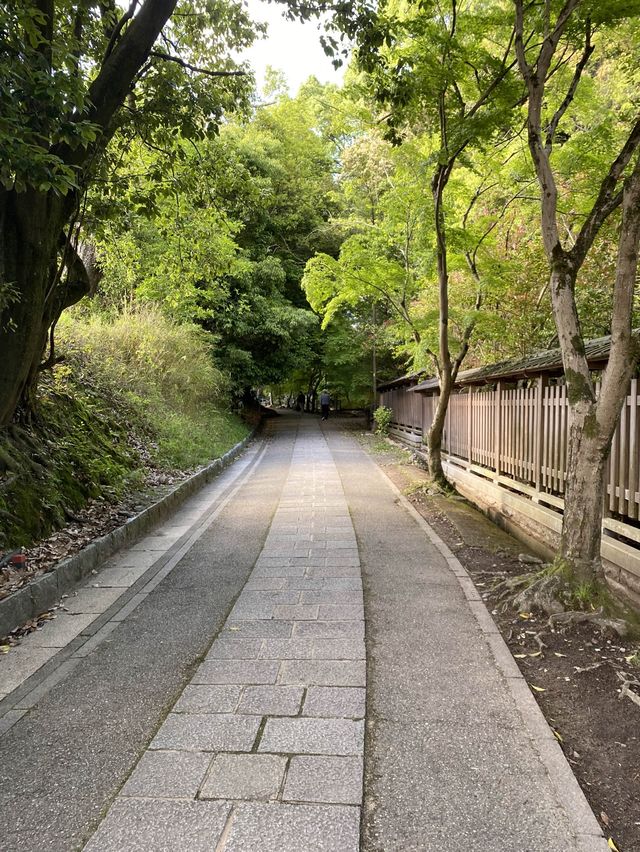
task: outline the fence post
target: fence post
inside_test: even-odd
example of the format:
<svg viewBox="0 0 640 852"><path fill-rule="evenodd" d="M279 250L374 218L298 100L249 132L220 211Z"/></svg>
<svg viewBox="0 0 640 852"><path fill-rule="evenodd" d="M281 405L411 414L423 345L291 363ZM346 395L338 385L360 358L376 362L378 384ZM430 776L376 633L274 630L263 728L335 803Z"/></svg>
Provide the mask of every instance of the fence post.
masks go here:
<svg viewBox="0 0 640 852"><path fill-rule="evenodd" d="M542 477L544 434L543 426L544 420L544 410L543 401L545 381L544 376L540 375L536 382L535 405L535 438L534 457L535 491L540 494L542 490ZM533 497L534 502L538 502L538 496Z"/></svg>
<svg viewBox="0 0 640 852"><path fill-rule="evenodd" d="M494 454L494 465L495 469L494 480L497 480L500 474L500 458L501 444L502 422L502 412L501 408L502 394L502 384L499 380L496 385L494 406L495 406Z"/></svg>

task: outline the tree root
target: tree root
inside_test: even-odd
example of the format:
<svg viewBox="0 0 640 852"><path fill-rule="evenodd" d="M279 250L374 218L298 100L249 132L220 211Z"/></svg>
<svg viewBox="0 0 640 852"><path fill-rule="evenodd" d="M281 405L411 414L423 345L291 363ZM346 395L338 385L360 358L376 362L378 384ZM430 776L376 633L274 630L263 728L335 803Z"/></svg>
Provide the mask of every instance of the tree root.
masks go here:
<svg viewBox="0 0 640 852"><path fill-rule="evenodd" d="M559 594L565 587L564 581L559 574L529 574L530 582L514 597L513 605L521 611L539 610L550 616L558 615L564 612L564 608L559 599Z"/></svg>
<svg viewBox="0 0 640 852"><path fill-rule="evenodd" d="M513 577L508 576L494 584L491 588L490 596L496 603L500 611L504 613L510 606L522 613L541 612L548 616L547 628L553 630L557 629L563 632L573 625L588 622L599 628L603 632L608 631L623 639L629 634L630 626L625 619L605 614L603 605L596 609L589 609L589 596L579 596L559 566L545 566L542 570ZM542 631L534 637L541 651L546 646L542 641ZM603 599L595 587L591 598L593 607L598 599ZM586 609L567 609L576 605L580 606L584 605Z"/></svg>
<svg viewBox="0 0 640 852"><path fill-rule="evenodd" d="M535 575L529 573L515 577L506 577L502 580L496 583L492 588L492 594L496 595L498 600L502 600L507 597L511 596L514 592L524 586L530 585Z"/></svg>
<svg viewBox="0 0 640 852"><path fill-rule="evenodd" d="M628 633L628 625L624 620L605 616L603 614L603 606L591 612L577 611L574 610L551 615L548 622L549 628L560 628L563 632L570 626L579 623L586 622L590 622L604 631L608 629L617 634L620 638L624 638Z"/></svg>
<svg viewBox="0 0 640 852"><path fill-rule="evenodd" d="M558 628L565 630L572 625L588 621L594 621L603 615L603 608L601 607L594 611L587 612L576 610L558 612L551 614L548 621L548 625L551 629Z"/></svg>
<svg viewBox="0 0 640 852"><path fill-rule="evenodd" d="M623 672L618 671L617 674L620 679L623 683L619 696L620 700L626 697L640 707L640 696L629 688L632 686L640 687L640 683L637 679L631 678Z"/></svg>

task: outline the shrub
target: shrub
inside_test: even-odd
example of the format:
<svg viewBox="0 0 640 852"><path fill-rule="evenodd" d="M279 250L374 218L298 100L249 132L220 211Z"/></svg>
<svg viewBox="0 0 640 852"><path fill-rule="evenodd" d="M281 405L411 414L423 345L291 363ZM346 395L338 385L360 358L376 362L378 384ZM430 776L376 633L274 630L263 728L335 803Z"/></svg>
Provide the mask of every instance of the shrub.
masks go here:
<svg viewBox="0 0 640 852"><path fill-rule="evenodd" d="M376 424L375 433L382 435L388 435L389 427L393 417L393 413L392 409L386 406L380 406L375 409L373 417Z"/></svg>
<svg viewBox="0 0 640 852"><path fill-rule="evenodd" d="M37 414L30 428L14 426L0 432L0 548L25 546L61 526L92 498L111 500L144 487L150 467L189 470L220 456L247 434L247 426L227 410L227 381L213 363L211 337L195 326L174 324L156 310L147 308L110 318L77 309L64 313L59 324L58 351L66 360L42 375L38 391Z"/></svg>

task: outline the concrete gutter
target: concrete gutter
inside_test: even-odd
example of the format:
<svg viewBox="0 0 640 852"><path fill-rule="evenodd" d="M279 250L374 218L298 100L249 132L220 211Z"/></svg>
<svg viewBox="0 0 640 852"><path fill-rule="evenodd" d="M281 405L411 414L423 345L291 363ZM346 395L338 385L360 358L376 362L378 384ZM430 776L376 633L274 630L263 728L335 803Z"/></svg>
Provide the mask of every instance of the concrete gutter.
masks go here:
<svg viewBox="0 0 640 852"><path fill-rule="evenodd" d="M6 636L13 630L57 603L63 595L73 590L89 575L94 568L124 546L132 544L151 528L164 520L172 513L189 497L215 477L239 455L254 437L257 431L257 426L240 442L223 455L178 485L157 502L151 505L119 527L94 541L77 553L55 565L53 569L0 601L0 637Z"/></svg>

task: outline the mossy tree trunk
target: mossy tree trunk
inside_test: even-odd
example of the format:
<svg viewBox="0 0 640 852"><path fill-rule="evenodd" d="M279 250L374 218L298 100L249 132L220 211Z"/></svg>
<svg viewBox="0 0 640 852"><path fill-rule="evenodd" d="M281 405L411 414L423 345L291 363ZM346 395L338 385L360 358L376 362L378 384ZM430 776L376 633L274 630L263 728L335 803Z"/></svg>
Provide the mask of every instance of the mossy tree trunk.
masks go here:
<svg viewBox="0 0 640 852"><path fill-rule="evenodd" d="M550 159L556 131L575 94L582 73L594 49L591 40L591 24L588 17L580 23L584 33L584 47L565 96L543 132L543 107L546 83L552 72L553 58L578 4L577 0L568 0L554 26L549 26L540 46L525 48L524 0L516 0L516 50L519 67L528 90L528 143L541 192L541 219L543 242L549 264L551 300L565 374L569 409L568 424L568 451L561 553L578 582L590 582L602 576L600 550L605 466L622 405L638 359L638 346L632 335L631 319L640 240L640 160L636 154L640 145L640 120L631 128L626 141L601 182L598 194L573 245L568 249L562 245L558 223L558 189ZM611 323L611 343L609 359L597 397L586 355L575 296L578 274L604 222L621 207L621 221Z"/></svg>

